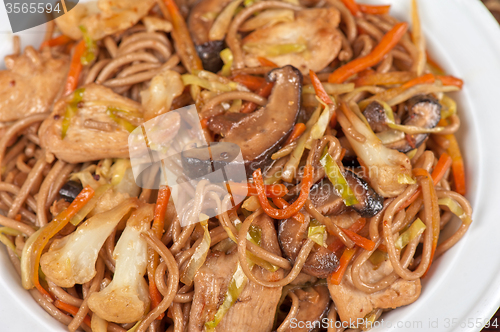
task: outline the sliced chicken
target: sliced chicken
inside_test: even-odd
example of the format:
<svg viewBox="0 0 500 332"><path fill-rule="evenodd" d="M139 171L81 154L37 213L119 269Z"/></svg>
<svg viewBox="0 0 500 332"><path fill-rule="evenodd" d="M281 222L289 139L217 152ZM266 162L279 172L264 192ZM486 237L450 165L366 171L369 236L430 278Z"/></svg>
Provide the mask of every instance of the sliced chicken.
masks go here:
<svg viewBox="0 0 500 332"><path fill-rule="evenodd" d="M125 30L135 25L139 20L147 15L149 11L155 4L155 0L97 0L99 1L80 2L71 10L66 14L59 16L55 21L58 27L63 34L77 40L82 38L82 32L79 27L82 26L86 28L90 37L96 40L102 39L106 36Z"/></svg>
<svg viewBox="0 0 500 332"><path fill-rule="evenodd" d="M204 323L212 320L219 307L223 302L230 281L236 269L238 261L237 251L235 247L226 253L214 252L209 255L205 263L195 276L194 285L195 293L190 314L188 331L205 331ZM228 311L215 329L217 331L271 331L274 322L275 314L282 291L281 287L268 288L249 281L248 282L235 304ZM274 254L281 255L276 232L271 218L264 214L255 220L253 224L261 228L261 247ZM272 273L258 266L254 266L253 272L257 278L270 281L282 279L285 272L281 269Z"/></svg>
<svg viewBox="0 0 500 332"><path fill-rule="evenodd" d="M255 30L243 39L243 48L245 52L245 62L247 66L252 67L260 66L258 56L267 58L280 66L291 65L297 68L304 74L308 74L310 69L316 72L320 71L335 59L341 48L342 41L340 33L337 28L340 21L340 14L336 8L316 8L312 9L305 9L297 12L294 22L282 22L272 26ZM295 45L292 52L286 50L291 44ZM272 52L285 53L276 55Z"/></svg>
<svg viewBox="0 0 500 332"><path fill-rule="evenodd" d="M6 56L5 63L8 69L0 71L0 121L2 122L18 120L33 114L47 112L60 92L67 74L69 63L68 57L54 58L47 52L38 53L33 47L27 46L23 55L17 56Z"/></svg>
<svg viewBox="0 0 500 332"><path fill-rule="evenodd" d="M387 288L372 294L367 294L359 290L353 285L351 275L351 266L349 266L339 286L328 283L328 287L332 298L337 308L341 320L345 322L356 322L358 318L363 318L375 309L392 309L413 303L420 296L421 288L420 279L409 281L403 279L399 279L393 283ZM373 283L392 272L392 267L389 261L385 261L376 271L370 262L366 262L361 269L361 278L366 282Z"/></svg>
<svg viewBox="0 0 500 332"><path fill-rule="evenodd" d="M142 108L140 104L114 93L111 89L95 84L91 84L83 87L82 100L76 104L76 114L71 117L64 140L62 139L63 119L70 104L75 102L73 93L56 104L52 113L42 124L39 131L40 143L47 151L56 155L58 159L72 163L77 163L108 158L129 158L128 140L129 132L120 121L124 120L133 127L142 124ZM114 110L110 116L110 109Z"/></svg>

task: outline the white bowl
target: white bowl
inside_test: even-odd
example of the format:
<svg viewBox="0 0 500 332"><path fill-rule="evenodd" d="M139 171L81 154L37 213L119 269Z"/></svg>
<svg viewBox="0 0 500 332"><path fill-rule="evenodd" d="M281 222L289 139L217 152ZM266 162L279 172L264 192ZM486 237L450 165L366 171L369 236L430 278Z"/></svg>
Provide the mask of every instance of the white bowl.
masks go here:
<svg viewBox="0 0 500 332"><path fill-rule="evenodd" d="M459 135L461 145L466 161L468 196L474 208L473 223L465 237L442 257L437 260L424 280L422 295L414 304L393 311L383 316L384 324L373 331L432 331L479 331L500 305L500 230L499 213L496 205L500 203L500 182L497 165L500 161L500 112L498 108L500 93L500 28L485 7L478 0L419 0L422 23L430 53L449 73L465 80L464 90L456 94L462 124ZM2 318L2 331L66 331L65 327L58 323L40 308L22 286L3 248L0 252L0 314ZM392 3L391 14L409 22L410 12L410 0L387 1L369 1L380 3ZM6 40L11 39L4 7L0 7L0 58L7 54ZM23 33L30 38L29 43L37 44L43 35L39 26Z"/></svg>

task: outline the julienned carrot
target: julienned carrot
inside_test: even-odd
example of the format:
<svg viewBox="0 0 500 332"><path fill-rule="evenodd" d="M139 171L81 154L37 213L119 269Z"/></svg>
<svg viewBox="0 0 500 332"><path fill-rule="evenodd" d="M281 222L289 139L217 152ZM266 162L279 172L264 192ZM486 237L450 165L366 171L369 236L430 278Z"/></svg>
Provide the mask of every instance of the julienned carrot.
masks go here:
<svg viewBox="0 0 500 332"><path fill-rule="evenodd" d="M447 153L443 153L438 161L438 162L434 168L431 176L433 181L434 185L436 185L441 181L444 176L446 172L452 164L452 158ZM407 207L415 201L421 192L420 187L405 203L399 210L401 210ZM415 169L413 174L417 176L419 171Z"/></svg>
<svg viewBox="0 0 500 332"><path fill-rule="evenodd" d="M462 89L464 81L460 79L450 75L438 75L437 74L436 79L440 80L443 84L444 85L452 86L456 86Z"/></svg>
<svg viewBox="0 0 500 332"><path fill-rule="evenodd" d="M65 35L60 35L60 36L53 38L43 42L40 47L40 49L43 49L45 47L53 47L57 46L64 45L72 41L73 40L69 37Z"/></svg>
<svg viewBox="0 0 500 332"><path fill-rule="evenodd" d="M54 303L54 306L59 309L64 311L74 316L77 314L79 309L76 307L61 301L57 299ZM91 321L90 316L86 315L83 320L83 321L86 325L90 327L91 325Z"/></svg>
<svg viewBox="0 0 500 332"><path fill-rule="evenodd" d="M63 96L73 92L77 88L79 79L83 66L81 62L81 58L85 52L86 48L85 42L82 39L75 47L73 53L69 70L65 86Z"/></svg>
<svg viewBox="0 0 500 332"><path fill-rule="evenodd" d="M253 183L243 183L229 182L230 189L233 195L247 196L258 196L258 191L256 185ZM289 192L285 185L281 184L274 184L272 185L265 185L265 193L267 197L272 198L277 198L285 196Z"/></svg>
<svg viewBox="0 0 500 332"><path fill-rule="evenodd" d="M304 132L306 129L306 125L302 123L296 123L291 133L285 144L286 145L294 141L300 137Z"/></svg>
<svg viewBox="0 0 500 332"><path fill-rule="evenodd" d="M406 71L400 72L378 73L374 72L374 73L362 76L358 75L358 78L354 82L357 86L376 85L384 85L403 84L415 78L416 74L412 72Z"/></svg>
<svg viewBox="0 0 500 332"><path fill-rule="evenodd" d="M40 258L43 250L51 238L54 236L67 225L72 217L93 197L95 192L90 186L86 186L77 196L67 209L58 214L55 218L42 229L39 235L33 244L32 263L31 267L30 267L33 285L43 294L52 297L40 284L39 279L39 268Z"/></svg>
<svg viewBox="0 0 500 332"><path fill-rule="evenodd" d="M258 62L259 60L260 65L266 67L270 67L277 68L278 66L277 64L271 61L266 58L262 57L257 57Z"/></svg>
<svg viewBox="0 0 500 332"><path fill-rule="evenodd" d="M366 250L370 251L374 249L375 247L375 243L371 240L363 237L354 232L349 230L350 229L344 229L343 231L350 239L354 241L356 245Z"/></svg>
<svg viewBox="0 0 500 332"><path fill-rule="evenodd" d="M389 13L390 9L390 5L372 5L358 4L358 7L360 11L367 14L380 15Z"/></svg>
<svg viewBox="0 0 500 332"><path fill-rule="evenodd" d="M175 1L173 0L163 0L168 12L173 27L172 36L176 42L177 48L176 48L182 61L189 72L196 70L202 70L203 66L196 50L190 34L185 21L179 10Z"/></svg>
<svg viewBox="0 0 500 332"><path fill-rule="evenodd" d="M349 62L336 70L330 75L328 81L331 83L342 83L353 75L358 73L363 70L372 67L381 61L386 54L394 48L406 32L408 28L408 24L405 22L395 24L393 28L387 32L376 47L367 55Z"/></svg>
<svg viewBox="0 0 500 332"><path fill-rule="evenodd" d="M314 71L310 70L309 73L311 81L312 84L316 94L321 101L328 105L333 104L333 102L330 97L329 97L320 80Z"/></svg>
<svg viewBox="0 0 500 332"><path fill-rule="evenodd" d="M404 91L414 86L421 84L430 84L434 83L436 78L433 74L426 74L421 76L420 76L410 80L402 85L401 87Z"/></svg>
<svg viewBox="0 0 500 332"><path fill-rule="evenodd" d="M171 192L170 188L167 186L163 186L159 189L157 201L155 207L153 223L151 228L158 239L161 239L164 231L164 221ZM162 296L156 286L155 281L155 274L158 263L158 254L152 248L148 248L148 272L149 290L152 309L158 306L162 300ZM156 319L162 319L164 315L163 313Z"/></svg>
<svg viewBox="0 0 500 332"><path fill-rule="evenodd" d="M207 127L209 118L205 118L201 120L200 121L202 129L208 128Z"/></svg>
<svg viewBox="0 0 500 332"><path fill-rule="evenodd" d="M341 0L344 5L348 8L352 15L356 16L358 15L360 10L359 5L354 1L356 0Z"/></svg>
<svg viewBox="0 0 500 332"><path fill-rule="evenodd" d="M289 203L282 198L272 198L273 203L279 208L282 209L286 209L289 205ZM298 212L296 214L292 216L292 217L298 221L298 222L303 223L305 222L305 217L302 213Z"/></svg>
<svg viewBox="0 0 500 332"><path fill-rule="evenodd" d="M264 78L250 75L242 74L238 74L232 78L232 80L245 86L249 89L253 91L257 90L266 82Z"/></svg>
<svg viewBox="0 0 500 332"><path fill-rule="evenodd" d="M309 165L305 167L299 197L290 205L284 209L277 209L271 206L266 196L265 188L260 168L253 172L254 183L257 189L259 201L266 214L275 219L286 219L291 217L297 213L304 205L309 195L310 189L313 184L313 167Z"/></svg>
<svg viewBox="0 0 500 332"><path fill-rule="evenodd" d="M356 248L346 248L341 257L339 261L339 265L337 269L330 277L330 282L335 285L339 285L351 260L356 252Z"/></svg>
<svg viewBox="0 0 500 332"><path fill-rule="evenodd" d="M354 222L348 229L353 232L358 233L366 224L366 220L365 218L361 218ZM333 252L336 253L344 247L343 243L340 239L336 238L328 247L328 249Z"/></svg>
<svg viewBox="0 0 500 332"><path fill-rule="evenodd" d="M267 82L267 81L263 83L263 84L256 92L259 96L267 98L271 93L274 83L272 82ZM255 110L257 106L255 103L251 102L247 102L243 107L241 111L241 113L251 113Z"/></svg>
<svg viewBox="0 0 500 332"><path fill-rule="evenodd" d="M450 134L448 135L444 135L446 139L448 139L450 143L449 147L448 147L447 151L451 158L452 162L451 166L452 168L455 189L459 194L464 195L466 194L465 171L463 158L458 143L454 134Z"/></svg>

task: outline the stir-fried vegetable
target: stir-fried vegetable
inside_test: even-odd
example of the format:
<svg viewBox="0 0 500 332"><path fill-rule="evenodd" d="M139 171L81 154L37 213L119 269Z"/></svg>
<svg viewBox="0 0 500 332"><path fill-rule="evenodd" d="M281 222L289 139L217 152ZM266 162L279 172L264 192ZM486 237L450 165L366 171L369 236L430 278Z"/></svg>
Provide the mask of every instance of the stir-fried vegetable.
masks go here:
<svg viewBox="0 0 500 332"><path fill-rule="evenodd" d="M403 84L415 78L416 74L412 72L406 71L394 71L396 72L382 73L378 73L376 72L361 76L359 75L355 82L356 87L362 86L377 85L386 85Z"/></svg>
<svg viewBox="0 0 500 332"><path fill-rule="evenodd" d="M308 49L306 43L295 43L274 45L258 44L251 43L247 43L243 45L242 49L246 52L257 55L261 56L270 57L274 57L287 54L294 53L299 53L303 52Z"/></svg>
<svg viewBox="0 0 500 332"><path fill-rule="evenodd" d="M339 265L336 271L331 275L329 279L330 283L334 284L335 285L339 285L351 260L356 252L356 248L346 248L341 256L339 261Z"/></svg>
<svg viewBox="0 0 500 332"><path fill-rule="evenodd" d="M43 42L42 43L40 47L41 50L46 47L54 47L64 45L69 43L74 40L69 37L65 35L60 35L60 36L47 40Z"/></svg>
<svg viewBox="0 0 500 332"><path fill-rule="evenodd" d="M232 80L241 84L245 86L249 89L252 90L256 90L260 88L265 82L264 78L251 75L242 74L238 74L232 78Z"/></svg>
<svg viewBox="0 0 500 332"><path fill-rule="evenodd" d="M399 125L395 123L394 115L391 107L386 102L382 101L378 101L383 107L386 115L387 121L387 126L393 129L412 135L416 134L429 133L439 133L445 128L443 127L425 128L413 126L405 125Z"/></svg>
<svg viewBox="0 0 500 332"><path fill-rule="evenodd" d="M81 58L81 61L82 65L88 65L94 61L96 56L97 46L95 42L90 36L88 33L86 28L82 25L78 27L82 33L83 37L83 41L85 42L85 51Z"/></svg>
<svg viewBox="0 0 500 332"><path fill-rule="evenodd" d="M191 257L185 269L180 276L180 281L188 286L192 284L196 273L203 264L208 254L210 248L211 240L210 233L208 229L208 221L207 219L199 223L203 229L203 235L202 242L199 244L194 253Z"/></svg>
<svg viewBox="0 0 500 332"><path fill-rule="evenodd" d="M357 73L361 72L363 70L373 66L380 62L387 53L394 48L406 32L408 27L408 23L397 23L390 31L386 33L377 46L373 49L371 53L363 57L351 61L334 71L329 77L328 81L331 83L342 83L350 77Z"/></svg>
<svg viewBox="0 0 500 332"><path fill-rule="evenodd" d="M388 255L387 252L381 251L383 250L376 249L373 253L369 258L369 261L376 267L380 266L380 264L381 264L388 259Z"/></svg>
<svg viewBox="0 0 500 332"><path fill-rule="evenodd" d="M54 303L55 307L64 311L74 316L76 316L79 310L79 308L59 300L54 301ZM88 326L91 326L91 321L90 316L86 315L83 320L84 324Z"/></svg>
<svg viewBox="0 0 500 332"><path fill-rule="evenodd" d="M364 13L369 14L377 15L381 15L389 13L390 9L390 5L374 5L358 4L359 10Z"/></svg>
<svg viewBox="0 0 500 332"><path fill-rule="evenodd" d="M226 48L220 52L220 56L224 64L221 71L221 75L224 76L229 76L231 75L231 71L233 60L233 55L230 49Z"/></svg>
<svg viewBox="0 0 500 332"><path fill-rule="evenodd" d="M408 229L401 234L395 242L395 247L400 250L401 250L411 241L417 237L425 231L426 227L426 225L422 222L420 218L417 218L411 225Z"/></svg>
<svg viewBox="0 0 500 332"><path fill-rule="evenodd" d="M23 233L19 231L8 227L0 227L0 242L1 242L15 252L16 248L16 247L9 238L8 239L4 234L14 236L20 235Z"/></svg>
<svg viewBox="0 0 500 332"><path fill-rule="evenodd" d="M202 63L195 48L185 21L179 10L175 1L173 0L163 0L164 3L168 12L164 11L164 6L159 6L165 16L170 19L173 26L172 35L176 43L178 52L186 69L190 72L203 69Z"/></svg>
<svg viewBox="0 0 500 332"><path fill-rule="evenodd" d="M321 165L325 168L325 172L328 178L333 185L336 190L338 191L346 206L350 206L359 203L353 191L348 184L339 167L336 161L330 155L326 150L320 160Z"/></svg>
<svg viewBox="0 0 500 332"><path fill-rule="evenodd" d="M417 0L412 0L411 12L412 24L412 40L417 50L417 57L415 62L412 67L413 71L415 71L417 75L422 75L425 68L426 62L425 43L425 39L422 32L421 23L418 11Z"/></svg>
<svg viewBox="0 0 500 332"><path fill-rule="evenodd" d="M463 223L467 225L471 223L472 222L471 218L467 215L459 204L453 199L449 197L445 197L438 200L438 204L443 206L447 206L450 211L451 212L460 218Z"/></svg>
<svg viewBox="0 0 500 332"><path fill-rule="evenodd" d="M68 74L64 88L63 95L66 95L72 92L77 88L78 84L79 77L83 67L81 59L84 54L86 50L86 46L84 41L82 39L74 48L74 49Z"/></svg>
<svg viewBox="0 0 500 332"><path fill-rule="evenodd" d="M34 241L31 250L30 264L28 273L31 280L30 285L26 283L22 285L30 286L28 289L33 287L33 285L43 294L50 296L44 288L40 285L38 276L40 259L42 252L49 240L68 224L70 220L94 195L94 191L91 187L87 186L80 193L70 205L67 209L63 211L58 215L38 233L33 233Z"/></svg>
<svg viewBox="0 0 500 332"><path fill-rule="evenodd" d="M326 226L314 219L312 219L309 225L308 230L308 238L315 242L316 243L321 246L326 247L325 241L326 241L327 234L326 230Z"/></svg>
<svg viewBox="0 0 500 332"><path fill-rule="evenodd" d="M232 19L238 7L242 4L243 0L234 0L227 5L217 17L214 22L209 32L208 36L210 41L223 40L227 32Z"/></svg>
<svg viewBox="0 0 500 332"><path fill-rule="evenodd" d="M451 98L445 94L444 94L441 100L440 101L443 106L444 106L441 111L441 119L445 119L451 116L452 115L456 114L457 110L457 106L455 101Z"/></svg>
<svg viewBox="0 0 500 332"><path fill-rule="evenodd" d="M443 135L450 143L447 151L452 161L451 167L452 167L455 189L459 194L464 195L466 194L465 172L464 165L464 161L458 143L454 134ZM447 121L443 118L440 122L440 125L446 125Z"/></svg>
<svg viewBox="0 0 500 332"><path fill-rule="evenodd" d="M368 251L372 251L375 247L375 243L371 240L363 237L352 231L348 229L343 229L343 232L352 240L353 240L356 245Z"/></svg>
<svg viewBox="0 0 500 332"><path fill-rule="evenodd" d="M95 191L94 197L86 204L70 219L70 223L75 226L78 226L83 219L94 209L97 204L99 200L104 194L106 192L112 188L112 185L108 184L107 185L103 185L98 187Z"/></svg>
<svg viewBox="0 0 500 332"><path fill-rule="evenodd" d="M271 206L266 196L264 182L263 184L262 174L260 168L253 172L253 176L254 182L258 192L259 201L262 207L266 213L271 217L277 219L286 219L291 217L299 211L304 205L309 195L310 188L313 184L313 170L312 166L306 166L304 172L299 197L289 206L285 209L277 209Z"/></svg>
<svg viewBox="0 0 500 332"><path fill-rule="evenodd" d="M273 82L269 82L265 81L262 85L255 93L262 97L263 97L267 98L271 94L274 84ZM251 113L257 108L257 104L256 104L252 102L247 102L241 111L241 113Z"/></svg>
<svg viewBox="0 0 500 332"><path fill-rule="evenodd" d="M304 132L306 129L306 125L302 123L297 123L294 127L291 134L290 135L285 144L286 145L291 143L298 139Z"/></svg>
<svg viewBox="0 0 500 332"><path fill-rule="evenodd" d="M286 209L289 205L289 203L282 198L272 198L273 203L279 208L282 209ZM305 221L305 217L302 213L298 212L292 217L296 220L301 223L304 223ZM259 206L260 208L260 203Z"/></svg>
<svg viewBox="0 0 500 332"><path fill-rule="evenodd" d="M84 88L80 88L75 91L74 91L72 100L67 104L65 112L63 118L61 128L61 139L64 139L66 135L70 125L71 121L77 113L78 111L78 104L82 101L85 90Z"/></svg>
<svg viewBox="0 0 500 332"><path fill-rule="evenodd" d="M166 186L162 186L159 190L156 204L155 206L153 223L151 228L157 238L161 240L164 230L164 221L167 208L171 193L170 187ZM152 248L148 248L148 265L147 267L149 291L153 310L161 301L161 295L156 286L155 277L155 272L158 265L158 254Z"/></svg>
<svg viewBox="0 0 500 332"><path fill-rule="evenodd" d="M230 282L222 304L218 309L212 321L206 322L205 327L208 332L214 331L217 326L241 294L247 283L248 279L242 269L238 262L235 273L234 273Z"/></svg>
<svg viewBox="0 0 500 332"><path fill-rule="evenodd" d="M133 199L128 199L112 209L95 215L87 220L77 228L78 229L63 239L55 240L49 251L43 254L40 261L41 270L56 284L61 287L72 287L76 284L83 284L91 280L94 276L96 272L95 266L99 251L106 240L124 216L133 208L137 207Z"/></svg>

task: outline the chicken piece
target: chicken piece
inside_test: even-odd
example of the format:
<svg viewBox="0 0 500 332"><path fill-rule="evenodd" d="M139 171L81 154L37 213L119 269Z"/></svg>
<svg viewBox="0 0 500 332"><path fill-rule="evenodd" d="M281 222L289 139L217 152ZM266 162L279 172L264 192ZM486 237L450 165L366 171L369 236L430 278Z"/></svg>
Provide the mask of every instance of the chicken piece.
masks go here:
<svg viewBox="0 0 500 332"><path fill-rule="evenodd" d="M97 2L91 1L84 3L80 2L71 10L66 14L59 16L55 21L58 27L63 34L77 40L82 38L82 32L79 27L82 26L86 28L90 37L97 41L107 36L127 29L135 25L139 20L147 15L149 11L155 4L155 0L98 0Z"/></svg>
<svg viewBox="0 0 500 332"><path fill-rule="evenodd" d="M52 114L42 123L39 132L41 146L51 153L55 154L57 158L70 163L77 163L108 158L129 158L128 140L129 132L123 125L114 121L113 117L119 122L125 118L131 126L139 126L142 122L142 108L140 104L116 94L108 88L95 84L90 84L83 87L82 100L76 104L77 111L75 115L70 118L65 137L62 140L63 121L68 105L74 101L74 96L71 94L55 104ZM110 117L108 107L119 111Z"/></svg>
<svg viewBox="0 0 500 332"><path fill-rule="evenodd" d="M304 74L308 74L310 69L316 72L320 71L335 59L341 49L342 39L337 27L341 16L336 8L313 8L297 12L294 22L282 22L272 26L258 29L251 33L243 39L243 49L245 53L245 62L247 66L252 67L261 66L257 57L265 57L280 66L291 65L297 68ZM304 45L303 50L299 48L294 52L286 53L286 48L292 44L297 46ZM285 53L278 55L273 55L274 51Z"/></svg>
<svg viewBox="0 0 500 332"><path fill-rule="evenodd" d="M328 287L332 298L337 308L340 319L344 322L356 322L358 318L363 318L375 309L392 309L413 303L420 296L421 288L420 279L409 281L400 278L385 289L372 294L367 294L359 290L353 285L351 275L351 266L349 266L339 286L328 283ZM360 275L363 280L370 283L374 283L392 272L392 267L389 261L385 261L377 270L370 262L366 262L362 267Z"/></svg>
<svg viewBox="0 0 500 332"><path fill-rule="evenodd" d="M0 122L14 121L34 114L47 112L56 98L61 92L69 65L69 61L67 57L54 58L47 52L38 53L33 47L27 46L23 55L17 56L6 56L5 63L8 69L0 71Z"/></svg>
<svg viewBox="0 0 500 332"><path fill-rule="evenodd" d="M223 301L238 262L237 248L233 247L228 253L218 252L211 253L202 267L195 276L194 285L195 292L189 321L189 331L204 331L206 322L211 321ZM269 288L249 281L236 302L231 307L217 326L215 331L271 331L273 324L276 310L282 291L282 287ZM261 247L274 254L281 255L275 229L271 218L264 214L254 220L253 224L261 228ZM257 278L270 281L282 279L285 272L281 269L272 273L258 266L254 266L253 272Z"/></svg>

